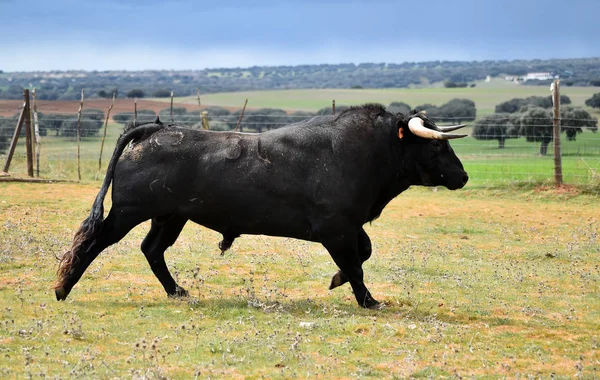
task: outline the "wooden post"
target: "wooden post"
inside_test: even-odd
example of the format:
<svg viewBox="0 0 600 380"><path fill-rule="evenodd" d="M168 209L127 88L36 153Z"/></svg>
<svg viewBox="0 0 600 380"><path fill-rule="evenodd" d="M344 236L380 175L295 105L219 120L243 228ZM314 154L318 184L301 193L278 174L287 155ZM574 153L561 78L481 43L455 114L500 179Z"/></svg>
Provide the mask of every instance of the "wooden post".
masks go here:
<svg viewBox="0 0 600 380"><path fill-rule="evenodd" d="M34 129L35 141L35 145L36 167L36 177L40 178L39 177L39 168L41 149L41 140L39 130L39 121L37 112L36 95L36 89L34 88L32 92L33 104Z"/></svg>
<svg viewBox="0 0 600 380"><path fill-rule="evenodd" d="M113 93L112 102L108 109L106 116L105 121L103 136L101 142L100 152L99 159L99 164L98 173L100 172L101 168L102 157L103 153L103 149L107 132L107 126L110 115L110 113L114 105L115 97L115 93Z"/></svg>
<svg viewBox="0 0 600 380"><path fill-rule="evenodd" d="M201 118L202 126L204 130L209 130L208 112L207 111L203 111L201 114Z"/></svg>
<svg viewBox="0 0 600 380"><path fill-rule="evenodd" d="M336 107L335 100L333 100L332 103L332 115L335 115L336 113Z"/></svg>
<svg viewBox="0 0 600 380"><path fill-rule="evenodd" d="M28 89L25 89L23 94L24 96L25 107L24 114L24 120L26 136L26 145L27 165L28 177L34 177L33 164L33 138L31 118L30 101L30 93Z"/></svg>
<svg viewBox="0 0 600 380"><path fill-rule="evenodd" d="M173 91L171 91L170 108L170 118L172 123L174 123L173 110L173 99L174 95Z"/></svg>
<svg viewBox="0 0 600 380"><path fill-rule="evenodd" d="M134 98L134 114L133 125L134 127L137 123L137 98Z"/></svg>
<svg viewBox="0 0 600 380"><path fill-rule="evenodd" d="M199 107L200 109L201 107L201 100L198 88L197 90L197 99Z"/></svg>
<svg viewBox="0 0 600 380"><path fill-rule="evenodd" d="M11 142L3 170L4 172L8 173L10 165L18 140L22 126L24 121L26 104L24 101L22 108Z"/></svg>
<svg viewBox="0 0 600 380"><path fill-rule="evenodd" d="M248 101L248 100L246 97L245 103L244 105L241 113L234 131L237 132L239 128L240 133L241 131L240 127L241 121L242 120Z"/></svg>
<svg viewBox="0 0 600 380"><path fill-rule="evenodd" d="M560 79L555 79L551 86L553 105L553 130L554 152L554 168L555 184L557 187L562 185L563 181L562 168L561 153L560 130L561 121L560 118L560 92L559 87L560 83Z"/></svg>
<svg viewBox="0 0 600 380"><path fill-rule="evenodd" d="M81 97L80 106L78 111L77 128L77 166L78 178L80 182L81 180L80 156L80 151L81 129L81 119L83 107L84 97L84 90L82 89L81 93Z"/></svg>

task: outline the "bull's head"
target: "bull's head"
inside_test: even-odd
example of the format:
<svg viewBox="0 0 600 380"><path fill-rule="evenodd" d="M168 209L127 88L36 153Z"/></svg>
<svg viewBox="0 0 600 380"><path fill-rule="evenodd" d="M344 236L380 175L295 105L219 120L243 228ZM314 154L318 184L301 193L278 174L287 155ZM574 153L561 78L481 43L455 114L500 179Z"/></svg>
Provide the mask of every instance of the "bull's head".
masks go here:
<svg viewBox="0 0 600 380"><path fill-rule="evenodd" d="M462 125L443 127L438 127L431 121L423 115L411 115L407 123L408 131L404 131L403 126L398 129L399 138L406 142L405 146L409 152L410 160L414 160L415 175L413 184L428 186L444 186L451 190L462 188L469 180L461 162L455 154L447 140L468 136L463 134L457 134L447 133L466 126Z"/></svg>

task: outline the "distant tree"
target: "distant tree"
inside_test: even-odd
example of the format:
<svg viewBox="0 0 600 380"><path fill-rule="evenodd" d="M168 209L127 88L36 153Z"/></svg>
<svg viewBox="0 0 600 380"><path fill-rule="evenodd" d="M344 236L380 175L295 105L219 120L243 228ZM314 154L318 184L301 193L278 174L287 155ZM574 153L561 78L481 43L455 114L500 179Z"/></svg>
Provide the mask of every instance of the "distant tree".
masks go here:
<svg viewBox="0 0 600 380"><path fill-rule="evenodd" d="M589 81L589 85L591 86L598 87L600 86L600 79L593 79Z"/></svg>
<svg viewBox="0 0 600 380"><path fill-rule="evenodd" d="M553 139L553 119L551 110L535 106L529 106L521 108L523 111L520 117L520 134L525 137L528 142L541 142L539 154L543 156L547 154L547 149L549 144Z"/></svg>
<svg viewBox="0 0 600 380"><path fill-rule="evenodd" d="M440 110L438 106L431 104L427 103L416 106L415 109L417 111L422 112L428 116L429 117L436 120L440 115Z"/></svg>
<svg viewBox="0 0 600 380"><path fill-rule="evenodd" d="M359 85L355 85L351 86L351 89L363 89L363 86Z"/></svg>
<svg viewBox="0 0 600 380"><path fill-rule="evenodd" d="M561 106L568 105L572 104L571 100L568 96L564 95L560 95L560 102ZM552 98L550 95L550 99Z"/></svg>
<svg viewBox="0 0 600 380"><path fill-rule="evenodd" d="M180 115L176 115L174 116L175 120L176 123L180 123L185 125L192 126L197 123L202 121L201 120L201 111L197 110L195 111L191 111Z"/></svg>
<svg viewBox="0 0 600 380"><path fill-rule="evenodd" d="M143 91L140 89L133 89L129 91L128 91L126 95L129 98L143 98L145 95L144 91Z"/></svg>
<svg viewBox="0 0 600 380"><path fill-rule="evenodd" d="M585 110L579 107L566 106L561 108L561 132L565 133L568 140L572 141L576 140L576 135L583 132L582 128L586 128L594 132L596 132L598 128L597 124L598 120Z"/></svg>
<svg viewBox="0 0 600 380"><path fill-rule="evenodd" d="M260 133L265 129L268 130L279 128L287 124L287 113L281 109L264 108L250 111L247 110L243 120L244 126L246 128L252 129Z"/></svg>
<svg viewBox="0 0 600 380"><path fill-rule="evenodd" d="M104 90L99 90L101 91L98 91L97 95L102 98L109 98L112 96Z"/></svg>
<svg viewBox="0 0 600 380"><path fill-rule="evenodd" d="M177 121L181 120L183 115L187 114L187 109L184 107L174 107L173 110L173 117L175 121ZM170 107L169 108L165 108L159 111L158 117L159 117L161 121L168 122L172 121L171 120L170 113L171 112Z"/></svg>
<svg viewBox="0 0 600 380"><path fill-rule="evenodd" d="M553 114L552 110L534 106L525 106L520 117L520 134L526 137L528 142L541 142L540 151L540 155L546 155L548 145L553 139ZM598 128L596 119L587 111L579 107L566 106L561 108L560 114L561 120L561 132L566 134L567 140L574 141L577 134L582 133L584 127L596 133Z"/></svg>
<svg viewBox="0 0 600 380"><path fill-rule="evenodd" d="M468 83L464 82L456 82L449 80L448 80L444 82L444 87L447 88L466 88L468 85Z"/></svg>
<svg viewBox="0 0 600 380"><path fill-rule="evenodd" d="M503 149L505 146L505 140L511 138L519 138L520 120L520 116L515 114L491 114L485 116L477 121L473 127L472 136L473 137L478 140L498 140L498 149Z"/></svg>
<svg viewBox="0 0 600 380"><path fill-rule="evenodd" d="M218 120L225 122L228 126L230 130L234 130L237 125L239 119L242 112L242 109L238 109L225 116L221 116ZM244 124L242 118L242 122L240 124L240 131L243 131ZM209 122L213 123L212 122L210 116L210 112L209 114ZM211 130L212 128L212 123L211 125Z"/></svg>
<svg viewBox="0 0 600 380"><path fill-rule="evenodd" d="M438 108L438 115L429 115L432 117L436 118L437 121L459 123L467 121L474 121L476 117L476 107L474 102L468 99L460 98L455 98L444 104Z"/></svg>
<svg viewBox="0 0 600 380"><path fill-rule="evenodd" d="M143 109L138 111L136 123L143 123L155 121L157 115L153 110ZM134 112L123 112L117 114L113 116L113 120L124 125L128 125L129 123L133 122L134 116Z"/></svg>
<svg viewBox="0 0 600 380"><path fill-rule="evenodd" d="M294 123L300 122L306 120L315 116L315 114L310 112L302 111L297 111L289 115L287 119L289 124Z"/></svg>
<svg viewBox="0 0 600 380"><path fill-rule="evenodd" d="M531 96L526 98L514 98L508 101L496 105L495 110L496 113L512 113L519 112L523 106L530 106L528 105L544 108L553 108L552 97L550 96L545 97L535 96ZM565 95L561 95L560 98L561 104L564 105L571 104L571 101L569 97Z"/></svg>
<svg viewBox="0 0 600 380"><path fill-rule="evenodd" d="M161 98L166 98L171 96L171 91L169 90L164 89L160 89L152 93L153 98L154 97Z"/></svg>
<svg viewBox="0 0 600 380"><path fill-rule="evenodd" d="M397 113L407 114L411 111L411 107L407 103L401 102L393 102L388 105L387 110L392 113L396 114Z"/></svg>
<svg viewBox="0 0 600 380"><path fill-rule="evenodd" d="M80 125L79 125L81 137L89 137L97 134L104 121L104 111L97 109L86 109L84 108L81 115ZM61 130L61 136L74 137L77 133L77 117L72 115L71 115L70 119L62 121Z"/></svg>
<svg viewBox="0 0 600 380"><path fill-rule="evenodd" d="M40 130L50 131L54 131L55 136L59 136L64 123L73 119L77 117L72 114L52 114L38 113L39 124Z"/></svg>
<svg viewBox="0 0 600 380"><path fill-rule="evenodd" d="M590 107L595 108L600 108L600 93L594 93L593 96L585 101L585 104Z"/></svg>
<svg viewBox="0 0 600 380"><path fill-rule="evenodd" d="M9 118L0 117L0 154L5 152L8 148L13 134L15 129L17 120L13 117Z"/></svg>

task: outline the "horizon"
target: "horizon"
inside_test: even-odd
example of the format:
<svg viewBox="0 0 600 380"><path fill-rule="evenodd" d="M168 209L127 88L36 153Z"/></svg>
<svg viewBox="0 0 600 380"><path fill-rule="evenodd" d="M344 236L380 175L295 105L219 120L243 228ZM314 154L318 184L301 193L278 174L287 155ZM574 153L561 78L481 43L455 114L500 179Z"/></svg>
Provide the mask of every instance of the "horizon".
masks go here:
<svg viewBox="0 0 600 380"><path fill-rule="evenodd" d="M281 3L274 0L259 0L251 4L238 0L224 0L218 3L184 0L170 2L125 0L81 1L59 0L51 2L33 0L25 5L19 0L2 0L0 4L0 69L5 72L191 70L242 68L256 66L288 66L349 63L461 62L583 58L600 56L600 45L594 41L600 30L594 16L600 12L600 3L578 0L565 4L557 0L548 0L542 8L536 0L507 0L500 6L493 3L474 3L464 0L449 3L443 0L430 0L426 11L420 11L408 2L387 0L361 1L324 0Z"/></svg>
<svg viewBox="0 0 600 380"><path fill-rule="evenodd" d="M480 63L488 62L501 63L545 61L581 60L592 59L600 59L600 56L590 56L588 57L547 58L547 59L534 58L530 59L506 59L484 60L446 60L424 61L385 62L358 62L322 63L306 64L284 65L258 65L242 67L210 67L199 69L111 69L99 70L95 69L87 70L83 69L45 70L17 71L8 71L0 69L4 74L17 73L55 73L80 72L85 73L96 72L100 73L119 72L158 72L162 71L171 72L184 72L189 71L193 72L206 71L233 70L241 70L250 69L254 67L270 68L285 67L316 66L327 65L333 66L340 65L351 65L358 66L364 64L397 64L399 65L412 63L416 65L436 62L445 63Z"/></svg>

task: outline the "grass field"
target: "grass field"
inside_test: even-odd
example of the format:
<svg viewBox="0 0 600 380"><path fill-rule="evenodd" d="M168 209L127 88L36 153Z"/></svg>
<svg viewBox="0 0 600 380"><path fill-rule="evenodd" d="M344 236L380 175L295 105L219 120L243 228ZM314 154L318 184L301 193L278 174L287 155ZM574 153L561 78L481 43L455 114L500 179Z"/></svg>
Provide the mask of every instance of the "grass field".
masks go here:
<svg viewBox="0 0 600 380"><path fill-rule="evenodd" d="M378 220L366 226L374 245L374 255L365 265L366 280L375 297L387 305L382 311L359 309L348 285L328 292L329 279L337 269L321 245L289 239L243 236L225 256L218 255L218 234L194 225L187 225L177 243L167 253L167 263L192 296L187 301L167 298L138 248L149 227L147 223L136 228L124 240L103 252L87 271L66 302L55 302L52 287L57 266L56 256L68 248L73 233L88 212L99 184L0 184L0 376L4 378L44 377L113 378L437 378L441 377L528 378L597 378L600 374L600 292L598 195L583 195L572 189L557 191L533 187L450 191L413 188L393 201Z"/></svg>
<svg viewBox="0 0 600 380"><path fill-rule="evenodd" d="M467 98L473 100L476 104L478 118L494 112L495 105L513 98L524 98L530 96L550 96L549 86L526 86L509 83L501 79L495 79L490 82L478 81L476 88L441 88L437 87L423 88L369 89L324 89L256 91L208 94L202 94L202 104L208 106L219 106L241 108L248 97L248 107L255 108L279 108L289 110L297 110L314 111L326 107L330 107L334 98L337 105L357 105L372 102L380 103L386 106L394 101L402 101L414 107L418 105L427 103L438 105L445 103L454 98ZM585 101L600 91L598 87L570 87L562 86L560 94L569 96L574 106L584 106ZM196 96L176 98L178 103L197 104ZM600 115L596 110L595 116ZM166 98L165 102L171 101Z"/></svg>

